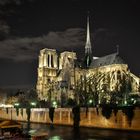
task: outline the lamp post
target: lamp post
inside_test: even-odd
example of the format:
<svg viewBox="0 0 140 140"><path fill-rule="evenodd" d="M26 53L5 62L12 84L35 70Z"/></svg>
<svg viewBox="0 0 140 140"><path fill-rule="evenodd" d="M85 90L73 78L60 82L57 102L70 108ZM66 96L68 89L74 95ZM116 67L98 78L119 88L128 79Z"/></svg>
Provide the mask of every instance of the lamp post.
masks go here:
<svg viewBox="0 0 140 140"><path fill-rule="evenodd" d="M16 112L18 117L19 111L19 106L20 104L18 102L13 105L16 107Z"/></svg>
<svg viewBox="0 0 140 140"><path fill-rule="evenodd" d="M28 126L28 130L30 130L30 121L31 113L31 109L32 107L36 107L36 102L31 102L29 103L28 101L28 106L26 107L27 119Z"/></svg>
<svg viewBox="0 0 140 140"><path fill-rule="evenodd" d="M31 111L31 107L29 103L28 104L26 107L27 120L27 129L29 132L30 128L30 119Z"/></svg>

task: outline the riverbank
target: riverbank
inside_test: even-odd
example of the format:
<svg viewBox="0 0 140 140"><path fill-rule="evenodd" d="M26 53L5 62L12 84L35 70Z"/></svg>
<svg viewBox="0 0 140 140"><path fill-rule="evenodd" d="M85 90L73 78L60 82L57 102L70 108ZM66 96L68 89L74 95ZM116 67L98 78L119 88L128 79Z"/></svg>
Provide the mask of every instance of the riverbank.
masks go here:
<svg viewBox="0 0 140 140"><path fill-rule="evenodd" d="M102 114L101 112L101 108L100 107L97 114L96 108L89 108L87 115L86 112L85 108L81 108L80 113L80 118L81 118L80 122L80 126L83 127L93 128L102 129L112 129L116 130L135 131L140 131L140 109L138 108L137 107L134 111L134 116L131 122L131 125L126 115L120 110L118 110L118 112L115 117L114 113L111 114L110 118L106 119ZM70 108L57 108L56 110L55 108L54 119L54 125L61 125L72 126L73 124L73 120L72 109ZM1 114L0 118L3 119L9 119L21 121L26 122L27 120L27 118L26 109L20 110L22 109L19 109L19 113L18 115L15 108L9 108L7 112L7 110L3 108L4 109L0 109L0 114ZM30 121L35 123L39 123L50 124L49 114L48 111L49 111L48 108L33 108L35 109L31 109L31 114Z"/></svg>

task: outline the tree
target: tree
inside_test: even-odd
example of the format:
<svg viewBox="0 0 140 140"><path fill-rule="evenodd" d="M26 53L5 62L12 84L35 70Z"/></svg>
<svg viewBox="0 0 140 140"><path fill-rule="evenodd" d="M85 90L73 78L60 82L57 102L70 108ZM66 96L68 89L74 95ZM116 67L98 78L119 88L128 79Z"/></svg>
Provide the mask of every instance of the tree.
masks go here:
<svg viewBox="0 0 140 140"><path fill-rule="evenodd" d="M102 105L102 115L107 119L109 119L110 118L112 113L112 109L110 105L109 104L106 104Z"/></svg>
<svg viewBox="0 0 140 140"><path fill-rule="evenodd" d="M33 89L28 90L25 97L26 97L26 100L27 98L30 102L33 101L38 101L38 95L35 89L31 88Z"/></svg>
<svg viewBox="0 0 140 140"><path fill-rule="evenodd" d="M6 101L6 104L13 104L17 102L18 100L18 98L14 96L9 96Z"/></svg>
<svg viewBox="0 0 140 140"><path fill-rule="evenodd" d="M129 94L132 90L131 79L129 71L123 71L125 70L119 71L121 70L115 70L111 72L110 71L106 72L99 72L91 74L88 74L88 69L83 75L80 80L77 81L75 90L76 92L76 96L78 96L79 97L80 105L87 107L88 107L88 102L91 98L92 99L95 105L95 106L99 104L120 104L125 101L123 100L128 100ZM87 76L88 75L90 76Z"/></svg>
<svg viewBox="0 0 140 140"><path fill-rule="evenodd" d="M72 106L71 107L76 105L76 101L74 99L70 98L68 98L67 103L68 106Z"/></svg>
<svg viewBox="0 0 140 140"><path fill-rule="evenodd" d="M127 117L128 123L131 128L132 121L134 116L134 108L135 110L134 106L126 106L128 107L123 107L122 112L123 110L123 112Z"/></svg>

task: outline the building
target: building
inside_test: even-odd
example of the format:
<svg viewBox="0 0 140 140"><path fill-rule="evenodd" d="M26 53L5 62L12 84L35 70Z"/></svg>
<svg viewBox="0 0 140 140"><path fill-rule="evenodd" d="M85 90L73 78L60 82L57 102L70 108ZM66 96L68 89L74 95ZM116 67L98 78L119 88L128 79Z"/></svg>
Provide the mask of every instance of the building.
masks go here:
<svg viewBox="0 0 140 140"><path fill-rule="evenodd" d="M40 50L39 60L38 73L37 85L36 86L38 95L41 100L52 101L57 101L61 104L65 103L68 98L76 98L77 94L80 98L80 94L83 92L89 94L89 96L96 93L98 96L98 103L100 103L102 98L106 98L106 101L110 102L111 98L111 93L113 96L113 93L120 94L128 92L139 92L140 80L138 77L131 73L129 69L127 64L123 61L119 54L119 50L117 48L117 52L101 57L93 57L91 44L90 37L89 20L89 16L87 19L87 33L85 47L85 56L84 61L78 62L78 60L75 52L71 52L67 51L63 52L58 55L55 49L47 49L47 48ZM80 91L80 93L76 93L76 91ZM93 96L89 98L94 98Z"/></svg>

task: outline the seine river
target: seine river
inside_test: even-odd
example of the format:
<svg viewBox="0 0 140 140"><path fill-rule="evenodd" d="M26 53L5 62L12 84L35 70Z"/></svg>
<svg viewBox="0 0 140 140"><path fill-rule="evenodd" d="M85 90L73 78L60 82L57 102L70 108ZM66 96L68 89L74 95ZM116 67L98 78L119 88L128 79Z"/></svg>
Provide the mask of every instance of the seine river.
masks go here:
<svg viewBox="0 0 140 140"><path fill-rule="evenodd" d="M47 132L48 134L48 140L140 140L140 132L133 131L129 131L113 130L102 129L92 128L88 128L82 127L78 130L80 131L75 131L74 132L73 127L69 126L62 126L54 125L53 129L50 125L46 124L48 125L43 124L31 123L30 130L30 132L36 132L34 131L41 132ZM27 128L27 124L25 123L23 123L23 128Z"/></svg>

